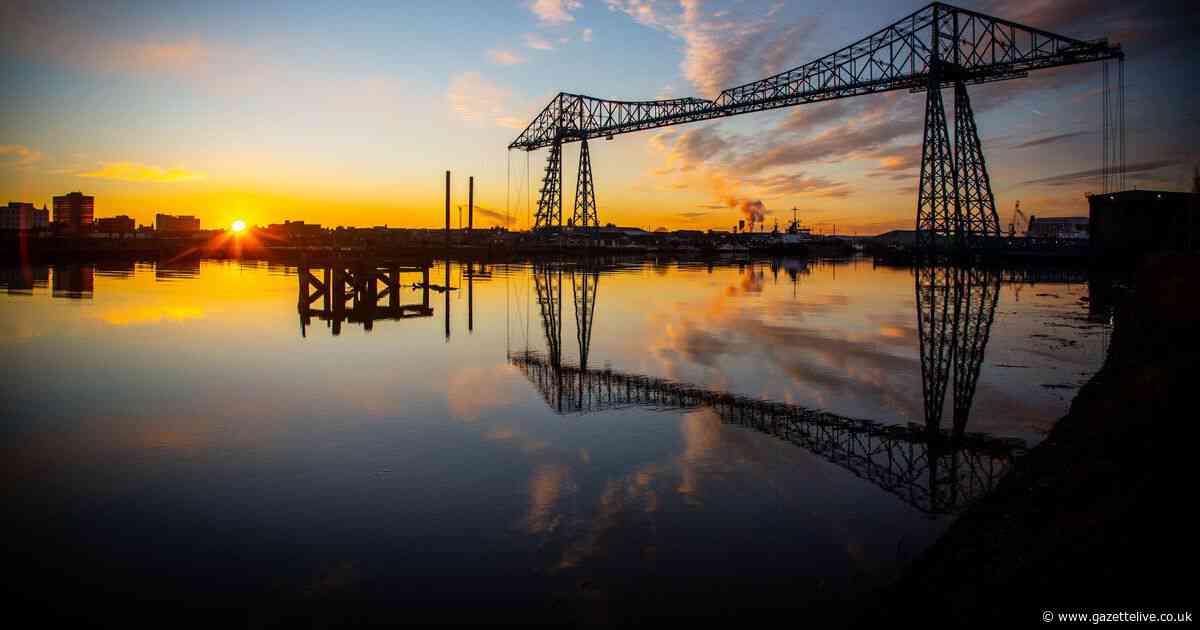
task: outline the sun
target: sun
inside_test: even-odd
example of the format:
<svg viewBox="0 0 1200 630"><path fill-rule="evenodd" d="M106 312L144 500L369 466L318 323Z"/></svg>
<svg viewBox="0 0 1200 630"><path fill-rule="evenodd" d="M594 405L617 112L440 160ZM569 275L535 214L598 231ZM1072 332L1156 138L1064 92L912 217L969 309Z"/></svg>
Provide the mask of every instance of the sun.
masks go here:
<svg viewBox="0 0 1200 630"><path fill-rule="evenodd" d="M233 232L238 233L243 232L246 228L246 224L244 220L238 219L233 222L231 228Z"/></svg>

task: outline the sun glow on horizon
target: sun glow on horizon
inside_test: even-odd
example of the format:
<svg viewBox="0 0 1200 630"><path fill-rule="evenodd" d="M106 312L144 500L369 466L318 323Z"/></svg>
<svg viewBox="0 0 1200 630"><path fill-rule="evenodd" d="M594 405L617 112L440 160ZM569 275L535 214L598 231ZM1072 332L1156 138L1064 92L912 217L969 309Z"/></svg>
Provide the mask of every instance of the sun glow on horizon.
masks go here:
<svg viewBox="0 0 1200 630"><path fill-rule="evenodd" d="M244 220L238 219L233 222L231 226L232 231L236 233L243 232L246 228L246 224Z"/></svg>

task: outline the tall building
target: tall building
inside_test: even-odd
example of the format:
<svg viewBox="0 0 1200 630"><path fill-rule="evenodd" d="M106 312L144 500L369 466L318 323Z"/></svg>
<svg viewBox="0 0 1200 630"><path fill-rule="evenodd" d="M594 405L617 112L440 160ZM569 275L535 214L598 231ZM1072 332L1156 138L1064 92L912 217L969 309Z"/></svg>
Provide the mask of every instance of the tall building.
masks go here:
<svg viewBox="0 0 1200 630"><path fill-rule="evenodd" d="M93 223L94 215L94 197L85 195L80 192L74 192L61 196L53 197L54 222L61 225L68 231L84 231L90 229Z"/></svg>
<svg viewBox="0 0 1200 630"><path fill-rule="evenodd" d="M200 231L200 222L198 218L190 215L182 215L178 216L160 213L156 213L155 222L156 231L162 233L185 233Z"/></svg>
<svg viewBox="0 0 1200 630"><path fill-rule="evenodd" d="M38 210L32 203L18 202L9 202L6 207L0 207L0 230L27 230L47 227L49 222L49 211L45 208Z"/></svg>

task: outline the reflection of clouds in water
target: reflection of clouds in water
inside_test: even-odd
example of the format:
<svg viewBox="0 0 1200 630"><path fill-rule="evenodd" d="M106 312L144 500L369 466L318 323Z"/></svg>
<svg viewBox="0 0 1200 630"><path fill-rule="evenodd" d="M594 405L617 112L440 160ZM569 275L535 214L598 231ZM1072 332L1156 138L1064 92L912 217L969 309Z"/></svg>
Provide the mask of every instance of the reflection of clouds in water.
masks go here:
<svg viewBox="0 0 1200 630"><path fill-rule="evenodd" d="M570 478L570 470L564 465L542 465L535 470L529 482L530 508L523 520L523 528L531 534L550 534L558 527L564 515L557 509L560 498L574 491Z"/></svg>
<svg viewBox="0 0 1200 630"><path fill-rule="evenodd" d="M795 301L760 302L737 299L735 291L727 291L699 304L675 304L670 312L660 311L650 317L660 331L651 347L654 356L665 365L668 376L675 379L687 363L710 369L733 370L732 361L746 361L748 356L760 356L767 362L747 367L761 374L755 393L769 390L767 385L781 374L791 378L777 396L790 400L797 398L793 388L800 387L799 404L820 405L832 402L835 396L853 396L857 412L864 402L877 414L889 412L911 419L921 418L920 386L912 390L912 374L919 375L916 329L909 323L896 322L894 318L869 313L865 318L875 321L873 329L844 331L832 326L800 325L807 315L824 315L846 310L851 304L849 296L831 293L802 296ZM746 392L747 378L735 378ZM892 354L890 347L904 354Z"/></svg>
<svg viewBox="0 0 1200 630"><path fill-rule="evenodd" d="M511 381L513 373L505 363L486 367L469 366L461 368L450 375L446 391L450 412L456 419L468 422L478 421L483 414L496 408L512 404L516 398Z"/></svg>

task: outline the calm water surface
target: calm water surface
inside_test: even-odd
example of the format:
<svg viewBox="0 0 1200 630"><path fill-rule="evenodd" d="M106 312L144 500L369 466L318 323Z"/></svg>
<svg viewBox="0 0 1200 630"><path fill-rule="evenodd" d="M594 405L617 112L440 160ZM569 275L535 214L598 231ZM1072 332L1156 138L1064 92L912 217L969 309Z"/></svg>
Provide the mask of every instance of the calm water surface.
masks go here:
<svg viewBox="0 0 1200 630"><path fill-rule="evenodd" d="M444 263L430 269L431 293L404 286L399 301L418 304L402 318L333 323L297 308L301 277L295 267L221 261L77 265L2 269L0 304L3 492L7 525L7 565L29 577L22 588L36 594L78 587L150 601L314 601L348 598L384 605L461 601L606 610L651 594L721 592L739 605L774 606L769 588L787 588L789 606L847 597L889 579L932 542L976 492L967 471L906 472L886 463L904 448L929 449L914 437L925 424L920 333L916 278L911 269L876 268L862 260L836 263L774 262L716 265L634 263L594 269L450 265L448 294ZM1103 358L1109 328L1089 311L1086 278L1042 273L1049 282L1030 283L1008 274L963 313L981 310L983 356L965 434L984 433L956 461L994 464L988 445L1036 444ZM838 437L806 423L818 414L846 430ZM942 430L953 428L950 384Z"/></svg>

